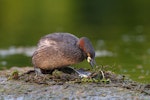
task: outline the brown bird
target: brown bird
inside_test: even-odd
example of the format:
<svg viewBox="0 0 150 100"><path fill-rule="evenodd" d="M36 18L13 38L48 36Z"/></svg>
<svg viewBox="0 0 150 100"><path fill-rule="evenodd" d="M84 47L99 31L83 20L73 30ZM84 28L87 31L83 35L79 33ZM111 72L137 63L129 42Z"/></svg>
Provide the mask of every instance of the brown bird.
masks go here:
<svg viewBox="0 0 150 100"><path fill-rule="evenodd" d="M89 62L92 67L95 65L95 52L93 47L89 39L85 37L78 38L75 36L69 33L51 33L53 34L49 34L43 37L39 40L38 46L34 53L32 57L32 62L34 66L36 72L45 73L50 73L55 69L64 68L70 65L72 65L81 62L85 59Z"/></svg>

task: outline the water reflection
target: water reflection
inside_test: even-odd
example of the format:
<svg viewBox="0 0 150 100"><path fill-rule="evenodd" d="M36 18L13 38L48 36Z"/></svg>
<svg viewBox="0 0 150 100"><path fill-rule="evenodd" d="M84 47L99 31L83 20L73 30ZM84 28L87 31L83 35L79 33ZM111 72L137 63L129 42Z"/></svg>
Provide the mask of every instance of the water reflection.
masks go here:
<svg viewBox="0 0 150 100"><path fill-rule="evenodd" d="M122 38L123 42L128 42L129 43L136 42L141 43L146 41L146 40L145 36L141 35L131 35L125 34L121 36L123 37Z"/></svg>
<svg viewBox="0 0 150 100"><path fill-rule="evenodd" d="M26 56L31 56L35 50L37 48L35 47L12 47L14 46L11 47L7 49L1 49L0 52L0 56L4 58L4 57L17 54L22 54Z"/></svg>
<svg viewBox="0 0 150 100"><path fill-rule="evenodd" d="M96 57L111 57L116 55L111 52L106 50L100 50L102 51L98 50L96 52Z"/></svg>

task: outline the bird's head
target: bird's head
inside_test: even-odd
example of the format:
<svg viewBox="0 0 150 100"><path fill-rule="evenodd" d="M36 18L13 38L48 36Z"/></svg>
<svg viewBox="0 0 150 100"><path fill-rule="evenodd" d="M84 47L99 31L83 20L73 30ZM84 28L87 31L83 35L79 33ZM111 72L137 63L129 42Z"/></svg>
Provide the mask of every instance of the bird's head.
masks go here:
<svg viewBox="0 0 150 100"><path fill-rule="evenodd" d="M83 37L79 39L78 44L81 50L83 50L83 52L84 52L88 63L90 63L91 67L94 67L96 65L95 60L95 51L89 39L85 37Z"/></svg>

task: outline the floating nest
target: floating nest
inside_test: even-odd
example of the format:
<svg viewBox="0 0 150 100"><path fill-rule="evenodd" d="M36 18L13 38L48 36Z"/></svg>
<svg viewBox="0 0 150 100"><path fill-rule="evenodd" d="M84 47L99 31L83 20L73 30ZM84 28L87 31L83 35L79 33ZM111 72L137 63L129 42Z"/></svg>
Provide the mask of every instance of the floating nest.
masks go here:
<svg viewBox="0 0 150 100"><path fill-rule="evenodd" d="M71 68L65 68L67 69L59 70L55 70L51 73L53 74L39 74L37 75L34 70L29 70L20 74L19 74L20 72L16 70L17 71L13 71L11 75L8 75L8 79L20 80L21 81L33 83L39 84L52 85L62 85L66 83L79 84L86 84L90 83L95 84L99 84L99 86L112 87L120 87L132 90L140 91L142 93L146 93L144 94L150 95L150 84L143 84L136 82L135 82L130 79L129 79L123 75L118 75L113 72L109 71L105 71L100 69L101 68L97 69L91 71L82 69L74 70ZM84 76L85 74L85 78Z"/></svg>

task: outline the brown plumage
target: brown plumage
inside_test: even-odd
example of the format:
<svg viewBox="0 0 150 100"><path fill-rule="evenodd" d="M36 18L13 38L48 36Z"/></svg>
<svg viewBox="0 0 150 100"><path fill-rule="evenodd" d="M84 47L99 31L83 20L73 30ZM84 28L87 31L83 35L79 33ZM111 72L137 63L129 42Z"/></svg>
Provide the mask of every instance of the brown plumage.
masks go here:
<svg viewBox="0 0 150 100"><path fill-rule="evenodd" d="M81 62L85 59L87 59L89 63L93 66L95 62L94 60L95 56L95 52L93 47L91 43L88 38L84 37L80 38L80 39L73 35L68 33L52 33L54 34L49 34L43 37L39 40L38 46L32 57L32 62L34 66L35 69L40 69L41 71L46 70L53 70L57 68L61 68L66 67L70 65L75 64Z"/></svg>

